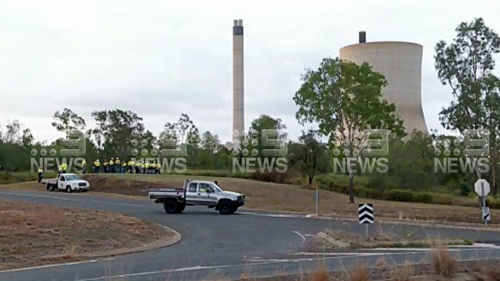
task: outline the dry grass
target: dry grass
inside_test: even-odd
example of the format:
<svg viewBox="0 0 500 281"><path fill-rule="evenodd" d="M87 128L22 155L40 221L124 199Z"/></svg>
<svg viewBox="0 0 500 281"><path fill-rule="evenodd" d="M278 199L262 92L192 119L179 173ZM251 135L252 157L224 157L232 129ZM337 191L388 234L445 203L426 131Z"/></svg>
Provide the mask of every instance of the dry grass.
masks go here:
<svg viewBox="0 0 500 281"><path fill-rule="evenodd" d="M367 281L371 280L371 276L370 271L364 264L358 264L356 267L348 272L348 280L346 281Z"/></svg>
<svg viewBox="0 0 500 281"><path fill-rule="evenodd" d="M62 262L68 262L83 259L82 254L110 251L118 249L138 247L173 234L158 226L135 218L109 212L91 211L64 208L21 202L0 201L0 269L7 269L44 264Z"/></svg>
<svg viewBox="0 0 500 281"><path fill-rule="evenodd" d="M318 267L313 273L311 273L309 280L312 281L329 281L331 280L327 270L324 266L320 266L322 267Z"/></svg>
<svg viewBox="0 0 500 281"><path fill-rule="evenodd" d="M175 175L148 175L110 174L108 175L88 175L84 177L91 182L93 192L104 192L128 195L146 196L148 187L181 187L185 178L209 180L217 180L223 189L244 193L248 199L247 207L267 211L284 211L306 213L315 213L315 208L313 201L313 190L305 189L295 185L270 183L251 180L232 178L223 178ZM357 199L357 202L369 201L375 205L377 218L399 219L401 210L404 210L404 218L408 220L473 223L481 223L480 218L477 214L477 208L415 203L396 202L370 199ZM350 204L347 195L321 190L320 195L320 213L335 217L357 217L357 204ZM44 190L44 186L32 182L0 186L2 188L37 190ZM492 218L500 218L500 210L492 210ZM275 198L282 198L276 201Z"/></svg>
<svg viewBox="0 0 500 281"><path fill-rule="evenodd" d="M375 267L379 268L383 267L387 267L388 265L388 264L385 258L380 257L376 260L375 265Z"/></svg>
<svg viewBox="0 0 500 281"><path fill-rule="evenodd" d="M450 279L454 277L456 273L457 269L457 263L455 259L451 255L447 248L441 246L434 250L431 256L431 262L432 266L436 273L445 278Z"/></svg>
<svg viewBox="0 0 500 281"><path fill-rule="evenodd" d="M500 267L495 267L497 268L482 269L472 274L472 280L475 281L500 281Z"/></svg>
<svg viewBox="0 0 500 281"><path fill-rule="evenodd" d="M390 273L390 279L394 281L410 281L411 278L414 274L414 272L412 264L408 262L406 262L403 266L395 267Z"/></svg>

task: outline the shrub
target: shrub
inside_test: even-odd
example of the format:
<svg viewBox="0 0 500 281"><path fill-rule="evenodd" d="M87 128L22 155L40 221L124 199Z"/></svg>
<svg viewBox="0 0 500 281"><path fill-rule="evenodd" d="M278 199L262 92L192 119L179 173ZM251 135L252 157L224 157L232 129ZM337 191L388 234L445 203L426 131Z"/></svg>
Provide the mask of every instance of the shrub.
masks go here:
<svg viewBox="0 0 500 281"><path fill-rule="evenodd" d="M415 199L414 192L407 190L394 189L387 192L387 198L388 200L406 202L415 202Z"/></svg>
<svg viewBox="0 0 500 281"><path fill-rule="evenodd" d="M448 279L453 278L455 274L457 269L457 265L456 260L452 258L450 253L445 247L441 246L435 250L432 254L431 258L433 267L436 272L443 277Z"/></svg>
<svg viewBox="0 0 500 281"><path fill-rule="evenodd" d="M433 203L434 196L435 195L429 192L420 192L415 194L415 202L428 203Z"/></svg>
<svg viewBox="0 0 500 281"><path fill-rule="evenodd" d="M273 171L266 171L262 172L258 171L252 174L252 178L259 181L269 182L280 183L284 183L287 177L287 173L283 173L278 171L275 169L271 170Z"/></svg>

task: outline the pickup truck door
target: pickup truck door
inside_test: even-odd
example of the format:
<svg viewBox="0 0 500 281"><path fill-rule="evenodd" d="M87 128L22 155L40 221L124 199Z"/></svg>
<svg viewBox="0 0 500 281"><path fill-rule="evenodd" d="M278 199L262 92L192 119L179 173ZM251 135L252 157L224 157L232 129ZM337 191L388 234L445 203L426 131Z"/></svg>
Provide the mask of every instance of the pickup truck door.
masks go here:
<svg viewBox="0 0 500 281"><path fill-rule="evenodd" d="M204 205L216 205L217 201L216 197L212 194L214 194L214 190L213 189L209 184L205 183L199 183L198 186L197 201L198 199L199 204Z"/></svg>
<svg viewBox="0 0 500 281"><path fill-rule="evenodd" d="M194 182L190 182L188 186L188 190L186 192L186 204L190 204L195 205L199 204L197 196L197 187L198 183Z"/></svg>
<svg viewBox="0 0 500 281"><path fill-rule="evenodd" d="M60 176L58 180L57 181L58 185L58 189L65 189L65 185L66 183L65 178L64 176Z"/></svg>

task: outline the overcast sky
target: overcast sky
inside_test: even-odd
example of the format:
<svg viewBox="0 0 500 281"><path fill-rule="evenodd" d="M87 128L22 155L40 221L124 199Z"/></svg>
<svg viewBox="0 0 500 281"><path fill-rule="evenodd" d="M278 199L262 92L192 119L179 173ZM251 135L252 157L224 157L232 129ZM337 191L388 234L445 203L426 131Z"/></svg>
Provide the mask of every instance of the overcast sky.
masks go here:
<svg viewBox="0 0 500 281"><path fill-rule="evenodd" d="M0 8L0 125L17 119L32 131L37 140L51 140L60 136L50 124L54 112L67 107L84 117L90 126L94 125L90 116L91 111L117 108L131 110L143 117L147 128L157 134L162 131L164 123L177 121L181 113L187 113L201 131L209 130L220 135L222 141L230 140L232 124L232 31L233 19L242 18L245 28L245 127L262 113L281 118L287 126L291 138L295 139L304 128L298 125L294 117L296 110L292 97L300 85L300 77L306 68L316 68L323 57L337 57L340 47L357 42L358 30L367 30L367 41L410 41L424 45L422 93L423 109L428 129L441 129L437 113L451 101L450 90L438 81L433 65L434 46L439 39L450 41L455 35L454 29L462 21L470 21L476 17L483 17L487 25L500 32L500 1L397 0L305 1L123 1L2 1Z"/></svg>

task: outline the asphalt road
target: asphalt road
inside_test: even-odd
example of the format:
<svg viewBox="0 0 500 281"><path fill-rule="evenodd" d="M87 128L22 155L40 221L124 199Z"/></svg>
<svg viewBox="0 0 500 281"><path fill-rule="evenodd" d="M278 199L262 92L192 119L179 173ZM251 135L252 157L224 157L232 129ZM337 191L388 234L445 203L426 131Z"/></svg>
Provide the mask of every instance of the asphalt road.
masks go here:
<svg viewBox="0 0 500 281"><path fill-rule="evenodd" d="M309 247L312 235L330 228L360 233L364 233L364 226L354 223L313 219L298 215L284 215L245 211L240 211L233 215L223 216L211 209L199 207L187 207L184 213L175 215L167 215L159 205L149 201L95 196L88 194L78 194L31 192L20 192L8 190L0 190L0 199L19 200L29 203L37 203L77 208L111 211L137 217L171 227L182 234L182 239L178 244L162 249L110 258L58 265L53 265L0 272L0 281L47 281L142 280L193 280L225 278L234 279L244 274L254 276L270 276L279 271L291 273L309 271L324 263L331 269L343 269L364 262L372 266L380 256L393 263L401 264L407 261L418 262L429 257L429 251L418 249L386 250L382 249L352 251L342 250L319 251ZM452 249L453 253L457 259L471 259L500 258L500 244L500 232L495 232L400 225L384 225L378 224L372 230L403 235L418 235L423 237L438 236L444 238L459 238L493 244L487 248L472 247Z"/></svg>

